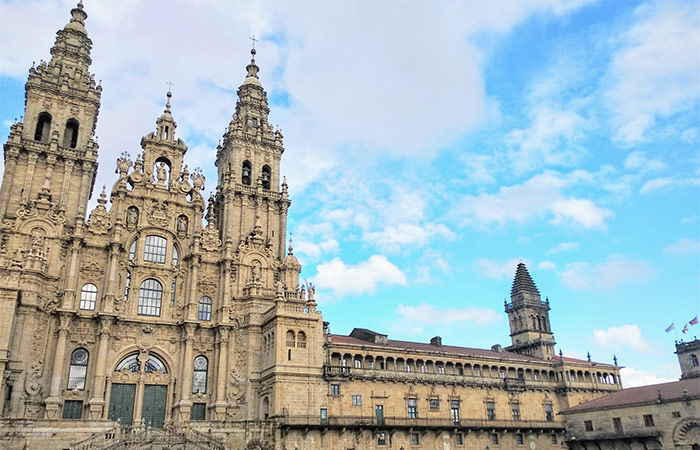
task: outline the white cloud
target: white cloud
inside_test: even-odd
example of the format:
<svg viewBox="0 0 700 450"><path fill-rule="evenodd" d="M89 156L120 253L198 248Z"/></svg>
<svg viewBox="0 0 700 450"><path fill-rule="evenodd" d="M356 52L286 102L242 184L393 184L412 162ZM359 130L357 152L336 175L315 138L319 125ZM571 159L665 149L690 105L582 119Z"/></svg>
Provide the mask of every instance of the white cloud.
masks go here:
<svg viewBox="0 0 700 450"><path fill-rule="evenodd" d="M700 241L686 238L682 238L677 241L665 247L662 251L666 254L681 255L693 254L696 255L700 254Z"/></svg>
<svg viewBox="0 0 700 450"><path fill-rule="evenodd" d="M517 265L522 262L529 266L530 264L529 260L524 260L521 258L513 258L505 262L501 262L485 258L480 258L475 262L476 269L480 274L486 277L498 280L515 276Z"/></svg>
<svg viewBox="0 0 700 450"><path fill-rule="evenodd" d="M554 171L546 171L541 174L534 176L523 183L510 186L502 186L496 194L484 193L476 196L470 195L464 196L453 212L461 217L463 224L475 223L485 225L495 223L502 225L509 221L523 223L534 218L550 214L553 225L562 225L572 223L587 229L604 227L606 219L613 216L612 210L596 206L591 200L572 197L565 198L562 192L568 185L577 181L575 177L567 178Z"/></svg>
<svg viewBox="0 0 700 450"><path fill-rule="evenodd" d="M594 329L593 332L592 342L601 347L617 349L624 347L629 347L641 353L652 353L651 346L642 335L641 330L638 325L627 324L616 327L612 327L606 330Z"/></svg>
<svg viewBox="0 0 700 450"><path fill-rule="evenodd" d="M339 250L339 243L336 239L330 238L317 243L309 241L303 239L299 239L294 242L294 247L296 255L305 255L309 260L314 261L319 259L323 255L336 252Z"/></svg>
<svg viewBox="0 0 700 450"><path fill-rule="evenodd" d="M506 140L512 148L509 157L517 173L524 173L544 166L569 165L576 161L581 151L574 142L583 135L582 129L585 125L585 119L575 112L555 109L545 104L540 104L533 108L531 115L532 124L529 128L513 130L506 136Z"/></svg>
<svg viewBox="0 0 700 450"><path fill-rule="evenodd" d="M401 318L402 322L417 324L444 325L459 323L472 323L479 326L485 326L495 322L501 319L501 315L493 309L485 308L452 308L441 310L430 304L424 303L417 306L410 306L399 304L396 312Z"/></svg>
<svg viewBox="0 0 700 450"><path fill-rule="evenodd" d="M624 389L627 388L649 385L677 381L677 378L664 377L660 377L629 367L625 367L620 370L620 374Z"/></svg>
<svg viewBox="0 0 700 450"><path fill-rule="evenodd" d="M596 264L585 262L575 262L566 265L564 271L560 273L562 281L567 287L577 290L610 290L623 283L632 283L643 284L653 275L653 268L647 261L635 260L622 256L611 256L607 261Z"/></svg>
<svg viewBox="0 0 700 450"><path fill-rule="evenodd" d="M641 141L659 117L668 117L677 112L687 110L696 105L700 94L700 55L696 40L687 37L700 35L700 10L694 2L667 1L657 3L652 7L645 5L639 7L636 14L642 19L625 33L623 47L613 56L609 77L612 83L606 96L612 111L619 138L630 143Z"/></svg>
<svg viewBox="0 0 700 450"><path fill-rule="evenodd" d="M634 151L629 154L624 161L624 165L626 169L638 171L639 173L643 173L663 170L667 167L665 163L657 160L647 158L644 152L640 151Z"/></svg>
<svg viewBox="0 0 700 450"><path fill-rule="evenodd" d="M677 186L700 185L700 179L685 178L681 179L672 177L661 177L646 181L640 190L640 194L646 194L669 187Z"/></svg>
<svg viewBox="0 0 700 450"><path fill-rule="evenodd" d="M552 270L556 269L556 264L550 261L545 260L545 261L540 262L537 267L542 270Z"/></svg>
<svg viewBox="0 0 700 450"><path fill-rule="evenodd" d="M684 224L689 224L693 223L697 221L698 217L697 215L690 215L692 216L685 217L680 220L681 223Z"/></svg>
<svg viewBox="0 0 700 450"><path fill-rule="evenodd" d="M373 255L367 260L354 265L346 265L341 259L336 257L330 261L317 265L317 273L312 279L319 289L332 290L334 296L339 298L349 294L371 294L375 293L379 285L399 285L404 286L408 283L405 274L395 265L382 255Z"/></svg>
<svg viewBox="0 0 700 450"><path fill-rule="evenodd" d="M416 246L424 246L436 237L441 237L451 241L456 236L445 225L429 223L424 225L405 223L394 226L388 226L380 231L368 232L363 235L363 239L377 246L381 249L388 252L398 252L402 247L411 245Z"/></svg>
<svg viewBox="0 0 700 450"><path fill-rule="evenodd" d="M581 245L577 242L560 242L554 247L548 250L545 254L555 254L555 253L571 251L578 250Z"/></svg>

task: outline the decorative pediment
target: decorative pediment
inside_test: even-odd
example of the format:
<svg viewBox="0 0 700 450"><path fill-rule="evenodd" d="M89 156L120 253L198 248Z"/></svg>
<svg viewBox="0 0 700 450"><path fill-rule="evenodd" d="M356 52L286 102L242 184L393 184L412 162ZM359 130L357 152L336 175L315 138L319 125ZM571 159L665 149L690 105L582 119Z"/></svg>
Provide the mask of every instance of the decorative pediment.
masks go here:
<svg viewBox="0 0 700 450"><path fill-rule="evenodd" d="M107 201L106 198L106 186L103 186L103 189L98 200L98 205L91 213L87 223L89 231L95 234L106 234L112 226L109 219L109 215L106 209L105 205Z"/></svg>
<svg viewBox="0 0 700 450"><path fill-rule="evenodd" d="M148 222L152 225L160 227L167 227L170 222L170 218L172 215L172 208L167 201L158 199L152 199L150 203L146 207L146 215Z"/></svg>
<svg viewBox="0 0 700 450"><path fill-rule="evenodd" d="M201 246L204 250L209 251L217 251L220 247L222 243L220 239L218 231L214 225L210 222L207 226L203 231L201 239Z"/></svg>

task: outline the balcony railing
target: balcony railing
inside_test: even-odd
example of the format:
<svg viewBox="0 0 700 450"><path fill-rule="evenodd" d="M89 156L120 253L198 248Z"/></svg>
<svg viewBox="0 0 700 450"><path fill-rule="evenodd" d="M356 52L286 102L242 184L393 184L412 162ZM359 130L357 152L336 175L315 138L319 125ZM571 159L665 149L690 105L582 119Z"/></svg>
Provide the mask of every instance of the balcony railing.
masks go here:
<svg viewBox="0 0 700 450"><path fill-rule="evenodd" d="M455 421L449 418L419 418L411 419L403 417L388 417L378 418L374 416L329 416L323 419L319 416L282 416L275 418L281 425L291 427L363 427L386 428L454 428L485 429L532 429L555 430L563 431L565 427L562 422L555 422L532 420L496 420L474 419L462 419Z"/></svg>
<svg viewBox="0 0 700 450"><path fill-rule="evenodd" d="M328 377L345 376L343 377L349 376L351 372L351 368L347 366L334 366L324 365L324 376Z"/></svg>

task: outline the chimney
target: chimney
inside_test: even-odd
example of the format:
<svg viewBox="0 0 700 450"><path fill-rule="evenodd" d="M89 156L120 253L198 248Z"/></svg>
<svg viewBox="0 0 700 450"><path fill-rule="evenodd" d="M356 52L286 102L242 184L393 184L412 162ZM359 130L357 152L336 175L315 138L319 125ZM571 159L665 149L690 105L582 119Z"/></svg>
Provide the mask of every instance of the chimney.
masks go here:
<svg viewBox="0 0 700 450"><path fill-rule="evenodd" d="M430 344L434 346L441 347L442 345L441 338L440 336L436 336L432 338L431 337Z"/></svg>

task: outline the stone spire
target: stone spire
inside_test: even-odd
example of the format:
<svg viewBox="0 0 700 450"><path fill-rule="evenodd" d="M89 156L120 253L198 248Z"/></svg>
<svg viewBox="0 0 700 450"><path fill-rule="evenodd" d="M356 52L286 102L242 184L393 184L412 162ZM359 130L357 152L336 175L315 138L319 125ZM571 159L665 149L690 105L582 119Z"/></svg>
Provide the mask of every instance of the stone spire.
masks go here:
<svg viewBox="0 0 700 450"><path fill-rule="evenodd" d="M246 66L247 74L246 78L244 80L243 85L251 84L262 87L258 77L259 67L256 65L255 60L256 51L253 47L251 50L251 60L250 64Z"/></svg>
<svg viewBox="0 0 700 450"><path fill-rule="evenodd" d="M511 291L511 296L517 295L519 293L527 293L539 296L540 294L527 269L524 263L520 262L517 267L516 272Z"/></svg>
<svg viewBox="0 0 700 450"><path fill-rule="evenodd" d="M157 137L162 140L169 141L175 141L175 129L177 125L171 113L171 102L172 94L169 90L166 95L167 97L166 105L162 115L156 120L157 128Z"/></svg>

